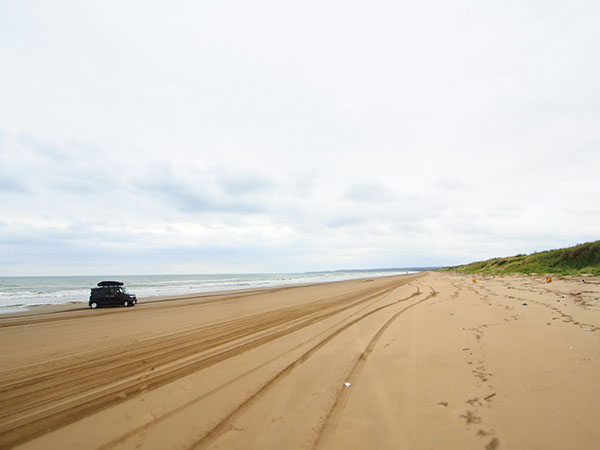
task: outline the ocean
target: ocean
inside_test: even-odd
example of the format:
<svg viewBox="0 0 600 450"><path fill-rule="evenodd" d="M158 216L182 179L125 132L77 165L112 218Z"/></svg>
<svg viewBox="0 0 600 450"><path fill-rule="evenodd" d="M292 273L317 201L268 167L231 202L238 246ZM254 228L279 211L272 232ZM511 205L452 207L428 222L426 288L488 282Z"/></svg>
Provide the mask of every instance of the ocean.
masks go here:
<svg viewBox="0 0 600 450"><path fill-rule="evenodd" d="M157 296L177 295L238 289L280 286L284 285L317 283L413 273L419 270L411 269L376 269L374 270L358 270L296 273L246 274L196 275L144 275L122 276L63 276L41 277L0 277L0 313L16 312L26 310L29 306L75 303L87 303L89 299L90 289L103 280L117 280L123 282L130 293L136 294L138 298Z"/></svg>

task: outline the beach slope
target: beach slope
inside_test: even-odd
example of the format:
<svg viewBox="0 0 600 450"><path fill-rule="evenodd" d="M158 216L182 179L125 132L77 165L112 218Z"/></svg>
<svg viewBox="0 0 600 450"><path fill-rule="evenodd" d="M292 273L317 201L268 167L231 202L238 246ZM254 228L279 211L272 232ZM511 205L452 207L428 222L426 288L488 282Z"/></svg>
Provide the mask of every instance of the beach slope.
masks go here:
<svg viewBox="0 0 600 450"><path fill-rule="evenodd" d="M542 277L515 275L478 277L449 273L429 273L303 286L141 301L136 307L93 310L81 307L41 309L32 313L0 317L0 448L43 449L195 449L216 448L239 449L391 449L600 448L600 387L600 281L597 277L556 279L549 283Z"/></svg>

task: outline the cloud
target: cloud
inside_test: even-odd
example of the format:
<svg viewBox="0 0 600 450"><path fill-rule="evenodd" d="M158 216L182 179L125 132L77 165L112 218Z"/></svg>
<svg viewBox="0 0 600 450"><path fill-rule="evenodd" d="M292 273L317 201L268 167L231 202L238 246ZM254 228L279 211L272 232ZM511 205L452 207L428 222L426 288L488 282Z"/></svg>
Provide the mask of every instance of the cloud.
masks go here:
<svg viewBox="0 0 600 450"><path fill-rule="evenodd" d="M26 193L27 191L24 185L13 178L2 174L0 174L0 191L16 193Z"/></svg>
<svg viewBox="0 0 600 450"><path fill-rule="evenodd" d="M166 205L172 205L184 212L194 213L201 212L227 212L225 211L238 212L241 214L250 212L251 208L244 204L232 202L216 197L212 197L191 185L169 181L165 181L153 185L145 186L153 193L163 197L163 200Z"/></svg>
<svg viewBox="0 0 600 450"><path fill-rule="evenodd" d="M347 190L344 196L349 200L357 202L380 203L390 201L396 197L391 190L378 183L363 183L354 185Z"/></svg>
<svg viewBox="0 0 600 450"><path fill-rule="evenodd" d="M156 198L167 208L175 208L185 213L192 213L215 212L237 214L251 214L263 212L265 208L263 198L269 189L276 189L274 182L265 176L255 172L226 170L215 168L178 167L171 164L154 166L147 175L138 176L132 180L132 188L143 196L152 196Z"/></svg>
<svg viewBox="0 0 600 450"><path fill-rule="evenodd" d="M226 169L218 172L218 180L220 185L226 193L235 196L241 196L249 194L253 194L259 192L264 192L270 188L276 188L273 181L262 175L252 172L237 172Z"/></svg>

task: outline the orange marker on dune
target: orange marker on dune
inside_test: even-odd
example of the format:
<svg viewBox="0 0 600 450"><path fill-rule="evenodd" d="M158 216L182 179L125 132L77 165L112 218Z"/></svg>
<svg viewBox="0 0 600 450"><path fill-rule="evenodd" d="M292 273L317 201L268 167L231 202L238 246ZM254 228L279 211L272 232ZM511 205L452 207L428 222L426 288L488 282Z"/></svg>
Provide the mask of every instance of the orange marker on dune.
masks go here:
<svg viewBox="0 0 600 450"><path fill-rule="evenodd" d="M547 277L546 280L547 284L548 283L552 282L552 278L551 277Z"/></svg>
<svg viewBox="0 0 600 450"><path fill-rule="evenodd" d="M472 282L475 283L476 283L476 279L472 279Z"/></svg>

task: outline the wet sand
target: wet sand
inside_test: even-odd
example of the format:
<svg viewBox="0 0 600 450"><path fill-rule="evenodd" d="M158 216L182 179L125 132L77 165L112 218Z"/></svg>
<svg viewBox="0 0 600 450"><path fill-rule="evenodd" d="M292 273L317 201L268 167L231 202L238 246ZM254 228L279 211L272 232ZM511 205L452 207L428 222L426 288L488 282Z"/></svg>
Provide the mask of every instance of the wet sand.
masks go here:
<svg viewBox="0 0 600 450"><path fill-rule="evenodd" d="M402 449L600 449L600 278L565 278L546 283L544 276L477 277L454 274L428 273L306 286L147 300L132 308L91 309L74 305L0 316L0 448L45 449L206 449Z"/></svg>

